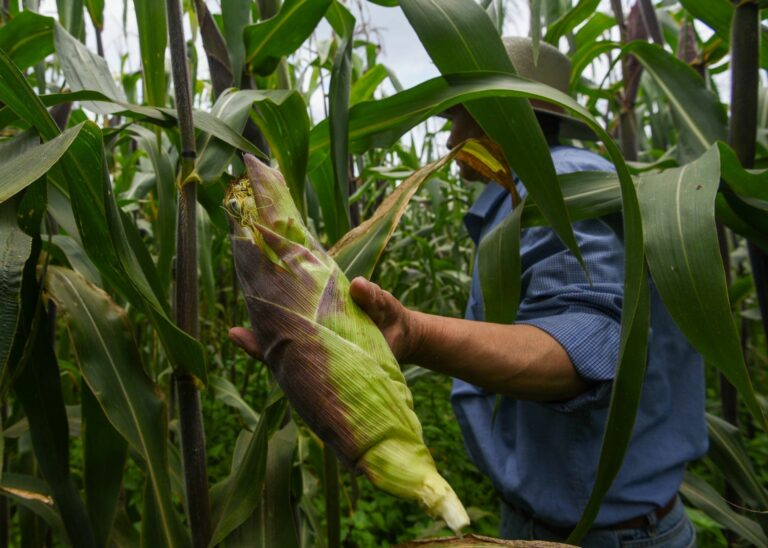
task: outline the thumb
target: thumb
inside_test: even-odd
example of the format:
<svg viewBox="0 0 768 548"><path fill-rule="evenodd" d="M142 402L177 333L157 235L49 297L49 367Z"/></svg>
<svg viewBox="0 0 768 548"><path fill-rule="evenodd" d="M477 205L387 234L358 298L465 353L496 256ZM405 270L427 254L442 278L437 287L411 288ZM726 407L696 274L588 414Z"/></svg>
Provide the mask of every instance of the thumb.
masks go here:
<svg viewBox="0 0 768 548"><path fill-rule="evenodd" d="M362 277L355 277L350 284L350 294L353 299L371 318L376 324L380 326L386 322L388 317L392 311L392 304L388 300L394 298L385 292L376 284L367 280Z"/></svg>

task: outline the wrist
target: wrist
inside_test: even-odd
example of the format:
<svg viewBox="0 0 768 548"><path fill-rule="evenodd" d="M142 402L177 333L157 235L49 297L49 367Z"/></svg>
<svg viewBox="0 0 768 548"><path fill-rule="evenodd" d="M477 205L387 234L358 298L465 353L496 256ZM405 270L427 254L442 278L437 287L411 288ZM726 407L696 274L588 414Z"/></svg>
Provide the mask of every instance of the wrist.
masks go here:
<svg viewBox="0 0 768 548"><path fill-rule="evenodd" d="M426 325L429 316L420 312L406 309L406 316L405 320L406 330L406 346L404 355L400 360L405 363L410 363L419 364L423 355L427 330Z"/></svg>

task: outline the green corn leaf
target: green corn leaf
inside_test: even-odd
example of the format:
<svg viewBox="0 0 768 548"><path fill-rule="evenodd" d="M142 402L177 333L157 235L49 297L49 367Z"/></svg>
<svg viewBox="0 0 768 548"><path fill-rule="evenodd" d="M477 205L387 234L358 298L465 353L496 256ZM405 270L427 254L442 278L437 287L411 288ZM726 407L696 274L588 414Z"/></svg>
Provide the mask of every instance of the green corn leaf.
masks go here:
<svg viewBox="0 0 768 548"><path fill-rule="evenodd" d="M768 537L757 523L745 516L736 513L712 486L699 477L687 472L683 483L680 489L681 494L695 507L701 510L718 523L740 536L753 546L764 547L768 546Z"/></svg>
<svg viewBox="0 0 768 548"><path fill-rule="evenodd" d="M754 508L761 509L768 508L768 491L763 481L756 473L749 455L742 442L738 428L724 420L711 414L707 414L707 420L710 443L708 455L728 479L728 483L735 489L744 502ZM763 514L763 524L768 518Z"/></svg>
<svg viewBox="0 0 768 548"><path fill-rule="evenodd" d="M248 519L258 505L261 496L266 473L268 441L284 416L287 408L287 402L281 394L273 394L261 415L256 429L239 464L225 480L213 486L211 490L212 520L214 530L209 546L213 547L224 539L239 526Z"/></svg>
<svg viewBox="0 0 768 548"><path fill-rule="evenodd" d="M269 441L266 466L266 475L264 495L259 508L257 512L262 516L265 546L279 546L287 548L299 548L299 543L293 513L293 505L291 501L291 484L294 456L298 442L298 433L295 422L291 421L275 433Z"/></svg>
<svg viewBox="0 0 768 548"><path fill-rule="evenodd" d="M216 400L237 410L240 414L245 424L250 431L256 431L260 417L242 397L236 387L226 379L222 377L212 375L209 379L209 385Z"/></svg>
<svg viewBox="0 0 768 548"><path fill-rule="evenodd" d="M206 372L201 344L179 329L170 318L167 304L162 297L162 291L147 259L148 251L136 256L137 242L135 236L131 247L106 169L101 131L93 122L85 122L78 136L49 176L62 189L69 189L72 208L84 246L90 257L110 283L133 303L144 307L156 328L169 358L173 364L194 374L204 382ZM0 99L39 131L44 140L54 139L61 132L23 76L0 50Z"/></svg>
<svg viewBox="0 0 768 548"><path fill-rule="evenodd" d="M570 33L573 29L595 13L600 0L580 0L578 4L571 9L566 11L561 17L548 26L544 39L545 42L558 46L560 38Z"/></svg>
<svg viewBox="0 0 768 548"><path fill-rule="evenodd" d="M371 100L375 91L378 87L388 76L389 72L385 66L378 64L368 70L357 80L353 84L350 95L350 107L361 102Z"/></svg>
<svg viewBox="0 0 768 548"><path fill-rule="evenodd" d="M58 14L59 16L58 20L63 27L70 34L74 36L79 40L84 40L85 36L84 19L84 7L83 0L56 0Z"/></svg>
<svg viewBox="0 0 768 548"><path fill-rule="evenodd" d="M125 97L122 91L115 82L104 59L89 51L86 46L65 30L61 25L57 24L54 29L54 39L57 55L69 87L76 91L83 90L93 90L101 92L106 96L118 101L125 101ZM111 114L117 107L105 105L98 103L90 103L85 107L99 114Z"/></svg>
<svg viewBox="0 0 768 548"><path fill-rule="evenodd" d="M214 96L218 96L226 89L233 85L233 75L226 44L219 27L208 9L204 0L195 0L194 7L208 64L211 84L213 89Z"/></svg>
<svg viewBox="0 0 768 548"><path fill-rule="evenodd" d="M81 396L83 427L83 453L84 457L83 478L85 486L86 506L90 520L93 526L97 546L107 546L115 517L123 479L124 468L127 456L127 443L110 423L88 385L83 382Z"/></svg>
<svg viewBox="0 0 768 548"><path fill-rule="evenodd" d="M151 123L163 126L173 126L177 115L175 109L146 107L123 102L115 100L97 91L84 90L75 92L41 96L36 99L35 105L51 106L72 101L107 102L121 107L114 113L144 119ZM210 134L236 148L253 154L260 157L265 157L264 153L246 139L226 123L209 112L201 111L194 111L194 121L196 129ZM34 119L37 114L26 112L24 104L0 109L0 126L4 127L13 123L20 118L25 120Z"/></svg>
<svg viewBox="0 0 768 548"><path fill-rule="evenodd" d="M621 207L621 194L618 176L611 172L578 172L558 176L568 210L572 220L577 221L601 216L620 211ZM522 227L546 225L546 220L533 202L527 200L522 213Z"/></svg>
<svg viewBox="0 0 768 548"><path fill-rule="evenodd" d="M647 358L648 334L650 323L650 297L646 269L641 267L640 288L634 316L629 327L625 325L627 320L623 309L622 314L622 327L619 365L613 381L610 404L595 482L592 492L578 524L565 542L578 545L591 526L598 514L601 502L621 467L630 441L642 390ZM625 292L624 308L628 305ZM629 255L629 248L625 246L625 253Z"/></svg>
<svg viewBox="0 0 768 548"><path fill-rule="evenodd" d="M165 3L151 0L134 0L134 5L138 30L142 64L143 85L145 102L154 106L164 106L167 98L168 79L165 70L165 56L167 44L167 28ZM86 86L82 89L100 90L98 87ZM120 95L111 95L105 91L106 95L119 100Z"/></svg>
<svg viewBox="0 0 768 548"><path fill-rule="evenodd" d="M719 38L723 40L726 45L730 43L731 27L731 21L733 17L734 6L729 0L681 0L680 3L691 15L704 23L717 33ZM768 68L768 31L763 27L761 31L760 50L760 64L761 68Z"/></svg>
<svg viewBox="0 0 768 548"><path fill-rule="evenodd" d="M0 203L4 202L46 174L64 155L78 136L83 127L82 123L67 130L56 137L42 144L29 149L8 159L3 158L0 168Z"/></svg>
<svg viewBox="0 0 768 548"><path fill-rule="evenodd" d="M130 129L137 137L137 142L148 154L154 170L156 189L156 194L158 201L158 216L156 234L159 249L158 254L157 271L162 287L168 287L171 280L172 261L176 251L176 236L177 192L174 168L168 156L158 145L157 134L143 127L136 125Z"/></svg>
<svg viewBox="0 0 768 548"><path fill-rule="evenodd" d="M343 206L343 200L337 197L337 187L332 162L330 155L324 155L323 159L314 167L309 174L322 214L325 232L330 242L337 242L349 231L349 222L348 211Z"/></svg>
<svg viewBox="0 0 768 548"><path fill-rule="evenodd" d="M54 18L43 16L31 11L24 11L0 27L0 47L20 69L24 70L42 61L54 51L53 38Z"/></svg>
<svg viewBox="0 0 768 548"><path fill-rule="evenodd" d="M537 202L557 234L583 266L583 261L572 231L547 145L530 104L523 99L494 97L465 103L466 108L491 140L500 145L510 166L524 183L532 198ZM420 40L442 74L469 71L497 71L514 74L515 70L503 44L490 19L484 10L472 0L401 0L401 7Z"/></svg>
<svg viewBox="0 0 768 548"><path fill-rule="evenodd" d="M16 219L16 207L14 203L0 204L0 378L4 377L15 335L20 313L22 281L24 266L31 252L32 238L25 234L18 226Z"/></svg>
<svg viewBox="0 0 768 548"><path fill-rule="evenodd" d="M221 5L223 29L223 35L227 45L227 49L234 79L234 86L239 88L245 63L245 47L243 33L245 27L249 25L251 21L250 0L222 0Z"/></svg>
<svg viewBox="0 0 768 548"><path fill-rule="evenodd" d="M705 85L701 78L695 70L658 45L642 42L635 42L628 45L624 51L625 55L631 53L662 89L671 106L678 132L678 153L682 163L686 163L702 155L718 140L725 140L727 133L727 117L724 109L717 98Z"/></svg>
<svg viewBox="0 0 768 548"><path fill-rule="evenodd" d="M421 186L432 177L432 175L450 163L460 151L460 146L456 148L438 160L418 170L388 195L370 218L349 232L330 249L329 253L349 279L359 276L370 278L378 261L411 199Z"/></svg>
<svg viewBox="0 0 768 548"><path fill-rule="evenodd" d="M658 175L646 177L639 187L639 196L644 222L647 259L653 279L666 306L679 328L707 362L718 368L738 390L756 420L766 428L768 427L755 395L742 353L739 335L731 315L726 283L715 228L715 213L713 205L719 184L719 149L715 146L697 161L680 168L670 169Z"/></svg>
<svg viewBox="0 0 768 548"><path fill-rule="evenodd" d="M307 108L303 98L299 93L292 93L281 102L273 100L267 100L256 103L254 119L269 143L271 151L285 176L290 192L302 215L306 215L306 177L308 157L309 127L310 123L307 114Z"/></svg>
<svg viewBox="0 0 768 548"><path fill-rule="evenodd" d="M516 316L520 298L521 286L520 230L526 199L523 199L505 219L482 239L479 246L479 273L483 299L484 319L489 322L509 324L513 323Z"/></svg>
<svg viewBox="0 0 768 548"><path fill-rule="evenodd" d="M274 71L282 57L293 53L310 36L330 5L331 0L286 0L281 6L279 12L275 16L256 24L244 27L243 35L245 46L245 60L256 74L267 75Z"/></svg>
<svg viewBox="0 0 768 548"><path fill-rule="evenodd" d="M46 282L48 292L57 304L66 324L83 377L97 398L106 416L114 427L145 460L147 476L156 505L157 518L165 546L183 546L189 543L171 499L166 448L167 429L165 404L159 390L144 371L125 313L102 291L94 287L75 272L58 267L50 267Z"/></svg>
<svg viewBox="0 0 768 548"><path fill-rule="evenodd" d="M534 65L538 62L539 52L541 37L542 13L542 0L529 0L530 12L530 35L532 43Z"/></svg>
<svg viewBox="0 0 768 548"><path fill-rule="evenodd" d="M69 432L64 404L57 360L50 343L50 326L45 313L40 312L42 319L31 343L31 355L14 383L15 392L28 418L33 446L40 469L50 488L53 498L60 513L70 542L75 546L96 547L94 534L76 485L70 473L69 452Z"/></svg>
<svg viewBox="0 0 768 548"><path fill-rule="evenodd" d="M347 222L342 228L346 231L351 225L349 214L349 144L348 140L349 128L349 108L352 72L352 44L355 22L355 17L337 1L333 1L326 14L326 18L339 36L340 40L331 71L328 112L329 113L330 147L335 184L334 198L337 203L337 209L346 213L342 219Z"/></svg>
<svg viewBox="0 0 768 548"><path fill-rule="evenodd" d="M768 171L764 170L760 171L752 171L743 169L739 160L734 150L724 142L718 142L718 146L720 155L721 171L721 175L724 181L738 194L743 198L753 198L764 202L768 201L768 187L765 183Z"/></svg>
<svg viewBox="0 0 768 548"><path fill-rule="evenodd" d="M103 18L105 3L106 0L85 0L85 6L91 18L93 26L102 31L104 27L104 16Z"/></svg>
<svg viewBox="0 0 768 548"><path fill-rule="evenodd" d="M0 483L0 495L7 497L20 506L29 509L44 520L58 537L64 541L67 541L67 534L60 514L55 506L45 481L37 477L4 471Z"/></svg>

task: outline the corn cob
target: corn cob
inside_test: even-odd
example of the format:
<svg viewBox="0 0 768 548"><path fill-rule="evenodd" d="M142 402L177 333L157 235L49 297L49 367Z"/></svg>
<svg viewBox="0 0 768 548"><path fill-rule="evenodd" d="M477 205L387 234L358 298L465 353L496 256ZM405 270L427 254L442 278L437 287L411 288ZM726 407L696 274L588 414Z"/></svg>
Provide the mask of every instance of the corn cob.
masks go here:
<svg viewBox="0 0 768 548"><path fill-rule="evenodd" d="M252 156L245 155L248 177L230 185L225 204L229 212L235 264L253 328L266 362L294 408L312 430L333 449L342 462L367 476L375 486L398 497L418 500L433 517L442 517L450 528L457 532L469 523L466 511L450 486L438 473L431 455L423 442L421 426L413 410L412 398L396 360L381 333L365 312L351 300L347 278L304 225L279 171L269 168Z"/></svg>

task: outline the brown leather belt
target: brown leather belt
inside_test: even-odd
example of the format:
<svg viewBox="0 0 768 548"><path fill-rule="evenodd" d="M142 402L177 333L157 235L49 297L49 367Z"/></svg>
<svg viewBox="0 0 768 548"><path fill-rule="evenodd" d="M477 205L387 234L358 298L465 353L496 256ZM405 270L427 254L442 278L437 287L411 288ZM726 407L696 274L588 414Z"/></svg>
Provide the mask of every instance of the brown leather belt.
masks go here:
<svg viewBox="0 0 768 548"><path fill-rule="evenodd" d="M633 518L611 525L598 528L605 529L617 530L643 528L650 525L647 513L644 515ZM533 519L536 523L564 539L568 537L572 531L574 527L553 526L539 520ZM654 513L658 521L659 521L669 514L674 507L677 500L677 495L675 495L663 506L655 510Z"/></svg>

